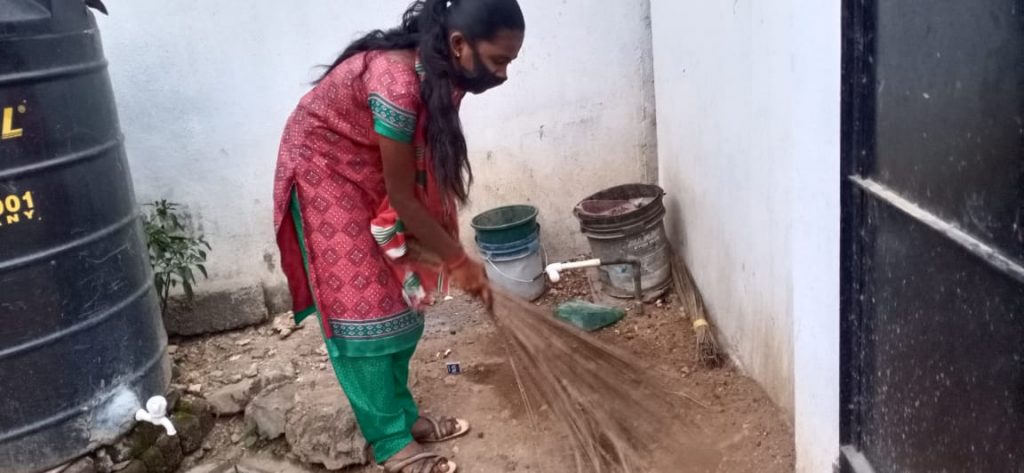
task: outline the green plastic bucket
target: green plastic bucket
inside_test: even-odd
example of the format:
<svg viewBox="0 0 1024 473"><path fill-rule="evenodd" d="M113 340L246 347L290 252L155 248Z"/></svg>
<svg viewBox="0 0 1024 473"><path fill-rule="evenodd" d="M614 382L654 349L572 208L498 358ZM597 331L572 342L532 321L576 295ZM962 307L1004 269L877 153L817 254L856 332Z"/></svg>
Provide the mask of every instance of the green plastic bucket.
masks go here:
<svg viewBox="0 0 1024 473"><path fill-rule="evenodd" d="M482 213L473 218L471 225L476 231L477 242L485 244L507 244L524 240L535 234L538 229L537 219L538 208L527 205L513 205L493 209Z"/></svg>

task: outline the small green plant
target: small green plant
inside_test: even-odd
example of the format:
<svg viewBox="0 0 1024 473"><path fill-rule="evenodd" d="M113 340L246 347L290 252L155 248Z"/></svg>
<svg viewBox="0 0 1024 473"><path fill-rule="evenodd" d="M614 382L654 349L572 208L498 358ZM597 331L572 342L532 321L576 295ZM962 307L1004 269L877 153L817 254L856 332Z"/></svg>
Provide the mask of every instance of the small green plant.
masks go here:
<svg viewBox="0 0 1024 473"><path fill-rule="evenodd" d="M159 297L162 312L166 312L167 305L171 290L181 285L188 302L194 301L194 290L196 286L195 269L208 279L207 271L204 265L207 259L206 251L212 249L202 235L196 235L182 224L182 219L179 213L180 205L163 200L147 204L143 219L150 259L154 274L154 284Z"/></svg>

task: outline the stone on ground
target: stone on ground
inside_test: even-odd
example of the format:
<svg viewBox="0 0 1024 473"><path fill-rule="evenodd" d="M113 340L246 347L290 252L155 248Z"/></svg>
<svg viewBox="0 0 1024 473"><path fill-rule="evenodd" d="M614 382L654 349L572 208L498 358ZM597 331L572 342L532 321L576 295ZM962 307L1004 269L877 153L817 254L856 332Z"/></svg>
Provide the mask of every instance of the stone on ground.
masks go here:
<svg viewBox="0 0 1024 473"><path fill-rule="evenodd" d="M189 454L193 453L201 446L203 441L215 426L214 408L204 400L196 398L185 398L180 402L172 420L178 428L178 432L184 453ZM192 420L198 421L198 426ZM182 419L179 424L178 418Z"/></svg>
<svg viewBox="0 0 1024 473"><path fill-rule="evenodd" d="M338 385L325 377L322 382L308 388L299 389L295 397L295 405L287 417L285 428L285 435L293 453L300 461L310 464L321 464L329 470L338 470L349 466L365 464L368 460L367 453L367 444L359 430L351 408Z"/></svg>
<svg viewBox="0 0 1024 473"><path fill-rule="evenodd" d="M298 387L295 383L286 382L267 387L251 401L245 410L245 420L247 428L254 430L262 438L272 440L284 435L287 415L295 405L295 399Z"/></svg>
<svg viewBox="0 0 1024 473"><path fill-rule="evenodd" d="M118 473L148 473L146 465L140 460L132 460L120 470L114 469Z"/></svg>
<svg viewBox="0 0 1024 473"><path fill-rule="evenodd" d="M196 416L186 413L176 413L171 416L172 422L176 428L182 451L186 454L191 454L200 448L206 434L200 421Z"/></svg>
<svg viewBox="0 0 1024 473"><path fill-rule="evenodd" d="M161 434L162 430L161 428L148 424L140 423L128 434L117 441L106 450L113 463L120 464L127 462L136 458L153 445Z"/></svg>
<svg viewBox="0 0 1024 473"><path fill-rule="evenodd" d="M94 463L97 473L111 473L113 469L114 463L106 449L100 448L94 454Z"/></svg>
<svg viewBox="0 0 1024 473"><path fill-rule="evenodd" d="M200 465L189 469L186 473L236 473L235 462L226 461L228 462L211 463Z"/></svg>
<svg viewBox="0 0 1024 473"><path fill-rule="evenodd" d="M162 434L152 446L144 452L139 458L145 465L147 473L176 473L184 458L178 438Z"/></svg>
<svg viewBox="0 0 1024 473"><path fill-rule="evenodd" d="M84 457L72 463L61 471L61 473L96 473L96 468L93 459L88 457Z"/></svg>
<svg viewBox="0 0 1024 473"><path fill-rule="evenodd" d="M269 318L263 288L259 285L252 285L238 290L201 295L191 304L171 303L163 320L168 334L190 336L214 333L247 327L265 322Z"/></svg>
<svg viewBox="0 0 1024 473"><path fill-rule="evenodd" d="M275 317L271 328L279 335L280 339L284 339L291 335L295 331L301 329L303 325L296 325L294 321L294 316L292 312L286 312Z"/></svg>
<svg viewBox="0 0 1024 473"><path fill-rule="evenodd" d="M295 368L289 363L278 366L273 366L268 368L259 374L258 381L260 387L267 387L281 383L293 381L296 376Z"/></svg>
<svg viewBox="0 0 1024 473"><path fill-rule="evenodd" d="M234 415L242 412L260 386L252 380L247 379L236 383L225 386L213 392L206 397L207 402L212 406L214 412L219 416L225 416Z"/></svg>
<svg viewBox="0 0 1024 473"><path fill-rule="evenodd" d="M299 464L283 460L267 457L247 457L240 460L237 464L237 469L238 473L311 473L310 470Z"/></svg>
<svg viewBox="0 0 1024 473"><path fill-rule="evenodd" d="M304 466L293 462L265 456L254 456L250 457L245 457L236 461L226 461L209 463L194 467L184 473L312 473L312 471Z"/></svg>

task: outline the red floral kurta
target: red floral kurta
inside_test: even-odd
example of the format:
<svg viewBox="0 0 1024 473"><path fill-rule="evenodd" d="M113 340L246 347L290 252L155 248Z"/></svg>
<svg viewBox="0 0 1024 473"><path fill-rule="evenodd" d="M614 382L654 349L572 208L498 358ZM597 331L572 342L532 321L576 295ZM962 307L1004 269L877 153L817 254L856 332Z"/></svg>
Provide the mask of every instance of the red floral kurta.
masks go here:
<svg viewBox="0 0 1024 473"><path fill-rule="evenodd" d="M279 153L274 189L275 223L283 268L289 282L297 319L319 310L326 335L344 356L375 356L397 352L414 346L422 333L423 322L418 305L429 301L429 294L444 287L443 278L427 269L395 260L404 254L402 226L387 200L379 142L380 136L416 145L419 171L417 193L428 209L454 236L457 231L454 204L435 187L425 140L426 116L420 104L420 79L413 51L374 51L353 56L338 67L302 99L286 125ZM303 249L308 259L308 273L303 266ZM301 214L299 223L292 218ZM295 226L301 222L301 234Z"/></svg>

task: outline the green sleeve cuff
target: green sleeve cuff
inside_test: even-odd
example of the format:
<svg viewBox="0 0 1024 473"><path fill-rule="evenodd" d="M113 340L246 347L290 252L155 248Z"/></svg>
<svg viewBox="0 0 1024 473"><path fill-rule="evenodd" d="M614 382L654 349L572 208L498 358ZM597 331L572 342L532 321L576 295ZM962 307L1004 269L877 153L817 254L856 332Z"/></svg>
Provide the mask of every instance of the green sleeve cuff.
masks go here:
<svg viewBox="0 0 1024 473"><path fill-rule="evenodd" d="M397 105L380 94L374 93L369 95L368 103L374 119L374 131L383 136L404 143L411 143L415 134L417 119L416 114Z"/></svg>
<svg viewBox="0 0 1024 473"><path fill-rule="evenodd" d="M381 120L374 118L374 129L376 133L387 138L403 143L412 143L414 135L410 132L398 129Z"/></svg>

